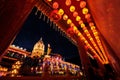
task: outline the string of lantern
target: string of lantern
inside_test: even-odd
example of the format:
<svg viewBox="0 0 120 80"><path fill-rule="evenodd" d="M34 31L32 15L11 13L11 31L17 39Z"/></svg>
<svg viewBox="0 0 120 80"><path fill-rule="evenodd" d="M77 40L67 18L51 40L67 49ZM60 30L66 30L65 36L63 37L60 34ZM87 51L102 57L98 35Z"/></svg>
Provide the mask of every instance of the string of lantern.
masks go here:
<svg viewBox="0 0 120 80"><path fill-rule="evenodd" d="M58 3L58 2L55 1L57 0L45 0L49 2L48 3L52 5L53 9L58 10L57 14L61 15L59 16L64 18L62 19L66 21L66 23L71 27L67 29L69 30L68 31L70 30L71 31L81 39L94 54L99 59L101 63L106 64L108 63L108 59L106 55L105 51L100 40L100 38L98 34L98 32L95 25L94 24L94 23L91 18L91 14L90 14L89 10L86 5L87 5L86 1L83 0L79 1L80 10L81 10L82 14L81 14L78 13L81 11L77 11L75 6L73 5L71 0L65 0L65 4L68 8L69 7L70 12L73 13L73 17L74 17L76 21L79 25L79 26L75 26L77 25L73 23L75 22L73 20L72 22L71 16L68 16L66 12L65 14L65 10L62 9ZM84 18L88 21L86 22L90 25L88 26L86 25L84 21L85 20L82 20L82 15L85 15L84 16ZM89 31L91 30L93 35L95 36L93 37ZM80 26L80 27L83 31L83 33L82 32L79 28L79 27ZM87 28L90 27L90 30ZM84 36L83 34L84 32L85 34ZM79 15L80 15L81 15L80 17Z"/></svg>

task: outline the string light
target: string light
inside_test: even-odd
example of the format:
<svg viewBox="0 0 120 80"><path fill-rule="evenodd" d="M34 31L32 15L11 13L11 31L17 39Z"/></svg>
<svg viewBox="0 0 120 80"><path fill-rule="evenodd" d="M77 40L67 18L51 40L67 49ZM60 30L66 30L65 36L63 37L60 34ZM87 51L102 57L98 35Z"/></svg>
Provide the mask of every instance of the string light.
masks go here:
<svg viewBox="0 0 120 80"><path fill-rule="evenodd" d="M63 16L63 20L67 20L68 18L68 17L65 13Z"/></svg>
<svg viewBox="0 0 120 80"><path fill-rule="evenodd" d="M70 11L73 12L75 11L75 6L71 5L73 6L70 6Z"/></svg>
<svg viewBox="0 0 120 80"><path fill-rule="evenodd" d="M76 18L76 21L80 21L81 19L80 15L79 17L78 15Z"/></svg>
<svg viewBox="0 0 120 80"><path fill-rule="evenodd" d="M83 8L82 11L83 14L87 14L88 13L88 9L87 8Z"/></svg>
<svg viewBox="0 0 120 80"><path fill-rule="evenodd" d="M59 9L58 14L63 15L64 14L64 10L63 9Z"/></svg>
<svg viewBox="0 0 120 80"><path fill-rule="evenodd" d="M84 8L86 6L86 2L85 1L81 1L80 4L80 8Z"/></svg>
<svg viewBox="0 0 120 80"><path fill-rule="evenodd" d="M71 19L68 19L67 22L67 24L71 24L72 23Z"/></svg>
<svg viewBox="0 0 120 80"><path fill-rule="evenodd" d="M71 4L71 0L66 0L66 3L65 1L66 6L70 6Z"/></svg>
<svg viewBox="0 0 120 80"><path fill-rule="evenodd" d="M59 5L58 2L54 2L53 4L53 8L56 9L58 9Z"/></svg>
<svg viewBox="0 0 120 80"><path fill-rule="evenodd" d="M78 12L74 11L73 14L74 17L77 17L78 16Z"/></svg>

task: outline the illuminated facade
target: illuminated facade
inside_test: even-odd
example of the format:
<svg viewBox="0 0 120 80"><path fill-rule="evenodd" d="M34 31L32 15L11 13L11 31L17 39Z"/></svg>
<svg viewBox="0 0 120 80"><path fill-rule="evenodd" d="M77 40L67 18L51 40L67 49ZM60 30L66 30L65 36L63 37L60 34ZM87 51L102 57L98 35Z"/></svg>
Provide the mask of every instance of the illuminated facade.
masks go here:
<svg viewBox="0 0 120 80"><path fill-rule="evenodd" d="M3 66L4 69L4 65L1 66L0 68L2 75L0 76L4 76L17 77L24 76L28 75L28 76L32 75L37 76L43 76L41 75L45 76L45 75L49 77L50 76L61 76L62 78L62 74L63 75L72 79L79 79L83 77L83 73L81 69L80 70L80 66L67 62L66 63L63 59L62 61L62 56L58 54L51 54L51 50L52 50L50 46L50 43L49 45L48 43L46 55L44 50L45 46L44 43L41 38L37 43L36 42L33 48L32 53L28 52L22 48L17 47L19 46L12 45L9 47L7 52L2 59L8 59L8 63L9 65L9 60L13 60L15 62L11 63L11 67L7 68L5 68L5 72L3 71L2 66Z"/></svg>
<svg viewBox="0 0 120 80"><path fill-rule="evenodd" d="M45 54L44 53L45 46L42 40L42 37L34 46L33 48L31 57L40 57Z"/></svg>

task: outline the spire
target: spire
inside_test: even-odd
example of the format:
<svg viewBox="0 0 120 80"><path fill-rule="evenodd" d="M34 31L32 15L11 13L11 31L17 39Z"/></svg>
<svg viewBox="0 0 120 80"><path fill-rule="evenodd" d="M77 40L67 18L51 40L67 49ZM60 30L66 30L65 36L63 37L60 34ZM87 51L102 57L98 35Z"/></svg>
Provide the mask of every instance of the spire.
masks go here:
<svg viewBox="0 0 120 80"><path fill-rule="evenodd" d="M38 42L42 42L43 44L42 36Z"/></svg>
<svg viewBox="0 0 120 80"><path fill-rule="evenodd" d="M40 41L42 41L42 37L41 36Z"/></svg>

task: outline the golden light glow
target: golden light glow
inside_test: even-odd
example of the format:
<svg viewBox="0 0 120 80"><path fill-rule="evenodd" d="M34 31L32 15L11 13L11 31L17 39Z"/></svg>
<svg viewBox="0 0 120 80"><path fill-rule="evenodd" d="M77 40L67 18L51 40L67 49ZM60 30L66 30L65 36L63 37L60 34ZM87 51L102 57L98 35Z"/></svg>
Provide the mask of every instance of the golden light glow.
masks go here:
<svg viewBox="0 0 120 80"><path fill-rule="evenodd" d="M63 16L63 20L67 20L68 18L68 17L65 13Z"/></svg>
<svg viewBox="0 0 120 80"><path fill-rule="evenodd" d="M73 28L74 31L78 29L77 28L75 25Z"/></svg>
<svg viewBox="0 0 120 80"><path fill-rule="evenodd" d="M51 2L53 0L48 0L46 1Z"/></svg>
<svg viewBox="0 0 120 80"><path fill-rule="evenodd" d="M66 0L66 3L65 1L66 6L70 6L71 4L71 0Z"/></svg>
<svg viewBox="0 0 120 80"><path fill-rule="evenodd" d="M72 23L71 19L68 19L67 22L67 24L71 24Z"/></svg>
<svg viewBox="0 0 120 80"><path fill-rule="evenodd" d="M79 31L78 36L81 36L81 33Z"/></svg>
<svg viewBox="0 0 120 80"><path fill-rule="evenodd" d="M80 8L84 8L86 6L86 2L85 1L81 1L80 4Z"/></svg>
<svg viewBox="0 0 120 80"><path fill-rule="evenodd" d="M75 6L70 6L70 11L73 12L75 11Z"/></svg>
<svg viewBox="0 0 120 80"><path fill-rule="evenodd" d="M87 14L88 13L88 9L87 8L83 8L82 11L83 14Z"/></svg>
<svg viewBox="0 0 120 80"><path fill-rule="evenodd" d="M81 25L81 28L85 27L85 24L83 22Z"/></svg>
<svg viewBox="0 0 120 80"><path fill-rule="evenodd" d="M76 18L76 21L80 21L81 19L80 15L79 17L78 15Z"/></svg>
<svg viewBox="0 0 120 80"><path fill-rule="evenodd" d="M95 26L91 26L91 30L94 30L95 28Z"/></svg>
<svg viewBox="0 0 120 80"><path fill-rule="evenodd" d="M63 9L59 9L58 14L63 15L64 14L64 10Z"/></svg>
<svg viewBox="0 0 120 80"><path fill-rule="evenodd" d="M73 14L74 17L77 17L78 16L78 12L74 11Z"/></svg>

